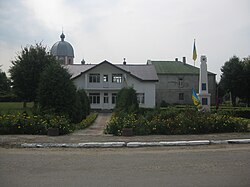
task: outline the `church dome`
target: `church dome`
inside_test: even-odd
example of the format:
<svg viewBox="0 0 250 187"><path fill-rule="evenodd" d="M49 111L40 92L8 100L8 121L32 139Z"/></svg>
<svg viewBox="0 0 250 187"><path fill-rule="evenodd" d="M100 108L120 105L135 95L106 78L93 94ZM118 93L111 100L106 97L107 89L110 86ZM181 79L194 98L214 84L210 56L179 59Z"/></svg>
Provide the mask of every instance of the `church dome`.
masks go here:
<svg viewBox="0 0 250 187"><path fill-rule="evenodd" d="M74 58L74 51L72 46L69 42L65 41L64 42L65 37L66 36L62 33L60 37L61 39L62 40L57 42L52 46L51 50L51 54L58 57L70 57Z"/></svg>

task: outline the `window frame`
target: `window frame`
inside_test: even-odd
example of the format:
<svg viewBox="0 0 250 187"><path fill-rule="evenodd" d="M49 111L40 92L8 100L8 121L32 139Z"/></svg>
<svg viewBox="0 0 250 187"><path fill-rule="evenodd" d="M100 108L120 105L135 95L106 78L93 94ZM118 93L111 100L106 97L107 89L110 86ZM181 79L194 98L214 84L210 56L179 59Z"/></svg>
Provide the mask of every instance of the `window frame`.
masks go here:
<svg viewBox="0 0 250 187"><path fill-rule="evenodd" d="M145 93L139 93L135 94L137 95L137 100L138 104L145 104Z"/></svg>
<svg viewBox="0 0 250 187"><path fill-rule="evenodd" d="M179 101L184 101L184 93L179 93Z"/></svg>
<svg viewBox="0 0 250 187"><path fill-rule="evenodd" d="M96 73L91 73L93 74L89 74L89 83L100 83L100 74Z"/></svg>
<svg viewBox="0 0 250 187"><path fill-rule="evenodd" d="M123 82L122 78L123 80L123 75L121 74L112 74L112 83L116 83L120 84Z"/></svg>
<svg viewBox="0 0 250 187"><path fill-rule="evenodd" d="M179 78L178 81L178 86L181 88L185 87L184 86L184 79L183 78Z"/></svg>
<svg viewBox="0 0 250 187"><path fill-rule="evenodd" d="M208 90L207 89L206 83L202 83L202 91Z"/></svg>
<svg viewBox="0 0 250 187"><path fill-rule="evenodd" d="M112 104L116 104L117 98L117 93L112 93L112 97L111 101L112 99Z"/></svg>
<svg viewBox="0 0 250 187"><path fill-rule="evenodd" d="M90 104L100 104L100 93L89 93L89 98Z"/></svg>
<svg viewBox="0 0 250 187"><path fill-rule="evenodd" d="M202 98L202 105L208 105L208 98Z"/></svg>
<svg viewBox="0 0 250 187"><path fill-rule="evenodd" d="M103 99L103 103L106 104L110 103L109 102L109 97L108 93L104 93Z"/></svg>

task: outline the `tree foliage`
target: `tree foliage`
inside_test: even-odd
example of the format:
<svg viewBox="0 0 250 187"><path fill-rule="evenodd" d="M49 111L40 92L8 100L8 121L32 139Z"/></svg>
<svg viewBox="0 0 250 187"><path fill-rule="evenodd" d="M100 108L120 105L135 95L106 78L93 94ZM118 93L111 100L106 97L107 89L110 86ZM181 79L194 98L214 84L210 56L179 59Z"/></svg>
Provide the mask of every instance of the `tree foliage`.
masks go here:
<svg viewBox="0 0 250 187"><path fill-rule="evenodd" d="M123 88L118 92L116 106L115 108L117 112L135 113L137 113L139 109L139 105L137 99L136 91L132 88Z"/></svg>
<svg viewBox="0 0 250 187"><path fill-rule="evenodd" d="M36 44L35 46L32 45L28 47L23 48L19 55L17 56L15 61L12 62L13 66L10 68L10 72L11 78L13 81L13 89L14 91L17 95L19 97L24 101L35 101L37 96L37 92L41 73L48 64L55 62L55 58L52 56L47 52L46 51L46 47L43 47L40 42L40 44Z"/></svg>
<svg viewBox="0 0 250 187"><path fill-rule="evenodd" d="M4 71L3 73L0 68L0 94L5 94L9 92L10 92L11 88L10 86L11 86L10 80L8 79Z"/></svg>
<svg viewBox="0 0 250 187"><path fill-rule="evenodd" d="M90 104L89 99L85 91L82 89L83 90L78 90L77 92L77 96L79 99L80 106L79 110L80 114L84 120L90 113Z"/></svg>
<svg viewBox="0 0 250 187"><path fill-rule="evenodd" d="M234 107L236 104L236 97L247 100L247 101L249 105L249 75L250 77L249 68L249 58L244 58L246 59L240 60L238 56L233 56L233 57L228 60L230 61L225 62L221 69L222 73L221 78L220 85L226 92L231 93L232 103Z"/></svg>
<svg viewBox="0 0 250 187"><path fill-rule="evenodd" d="M45 68L41 75L38 92L38 102L40 107L42 111L47 112L51 112L62 115L68 116L73 122L78 121L78 120L74 118L75 113L76 109L76 89L73 83L70 78L71 78L71 75L58 63L52 63L46 67Z"/></svg>

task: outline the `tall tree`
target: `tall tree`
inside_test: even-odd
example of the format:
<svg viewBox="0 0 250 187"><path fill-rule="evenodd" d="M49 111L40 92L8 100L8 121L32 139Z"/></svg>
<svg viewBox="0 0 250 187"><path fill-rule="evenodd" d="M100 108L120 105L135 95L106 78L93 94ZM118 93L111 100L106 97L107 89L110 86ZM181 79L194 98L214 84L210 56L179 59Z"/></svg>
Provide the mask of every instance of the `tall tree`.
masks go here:
<svg viewBox="0 0 250 187"><path fill-rule="evenodd" d="M34 46L32 45L28 47L23 48L19 55L17 56L15 61L12 62L13 66L10 69L11 78L13 81L13 89L17 96L21 98L24 102L31 101L36 101L38 85L39 85L40 75L41 73L47 65L53 62L55 62L55 58L46 51L46 47L42 46L42 44L40 43Z"/></svg>
<svg viewBox="0 0 250 187"><path fill-rule="evenodd" d="M10 84L11 86L10 81L7 77L4 71L3 73L0 68L0 94L2 93L6 93L10 92Z"/></svg>
<svg viewBox="0 0 250 187"><path fill-rule="evenodd" d="M242 85L244 89L242 93L242 97L246 102L249 107L250 105L250 56L246 58L242 58L244 59L242 60L244 65L243 73L244 77L243 85Z"/></svg>
<svg viewBox="0 0 250 187"><path fill-rule="evenodd" d="M242 85L244 81L244 66L242 61L240 61L239 57L235 56L233 56L233 57L228 60L230 61L225 62L221 69L222 73L221 77L221 81L220 83L226 92L230 92L233 106L237 105L236 104L236 97L240 97L244 91L244 87L242 87Z"/></svg>
<svg viewBox="0 0 250 187"><path fill-rule="evenodd" d="M47 112L52 112L58 114L67 116L74 122L78 122L82 119L75 115L77 111L76 110L79 106L76 107L77 102L76 89L71 79L70 80L71 76L66 69L65 69L58 63L52 63L46 67L41 75L41 77L38 92L38 99L39 107L40 105L42 111Z"/></svg>

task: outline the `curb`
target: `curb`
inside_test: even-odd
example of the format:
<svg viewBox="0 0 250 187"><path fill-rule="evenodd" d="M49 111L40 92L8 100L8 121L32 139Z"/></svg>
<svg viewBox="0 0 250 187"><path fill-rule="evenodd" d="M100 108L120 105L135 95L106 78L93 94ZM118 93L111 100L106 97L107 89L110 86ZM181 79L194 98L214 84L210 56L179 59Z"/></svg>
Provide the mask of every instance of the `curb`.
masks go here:
<svg viewBox="0 0 250 187"><path fill-rule="evenodd" d="M77 143L25 143L21 144L21 148L118 148L125 147L132 148L143 147L147 147L166 146L164 147L171 146L199 146L204 145L225 144L250 144L250 139L233 139L229 140L205 140L185 141L169 141L149 142L126 142L97 142Z"/></svg>
<svg viewBox="0 0 250 187"><path fill-rule="evenodd" d="M250 143L250 139L231 139L233 140L228 140L228 143L231 144L246 144Z"/></svg>

